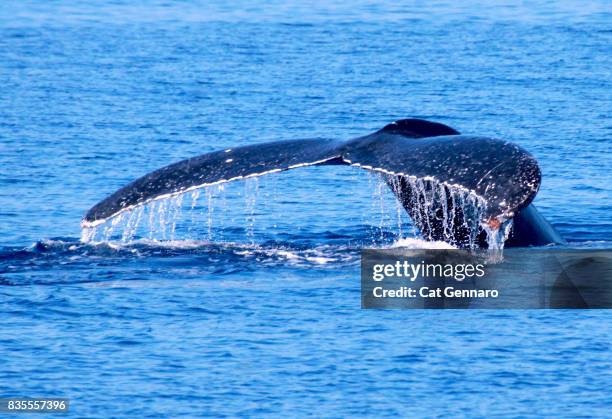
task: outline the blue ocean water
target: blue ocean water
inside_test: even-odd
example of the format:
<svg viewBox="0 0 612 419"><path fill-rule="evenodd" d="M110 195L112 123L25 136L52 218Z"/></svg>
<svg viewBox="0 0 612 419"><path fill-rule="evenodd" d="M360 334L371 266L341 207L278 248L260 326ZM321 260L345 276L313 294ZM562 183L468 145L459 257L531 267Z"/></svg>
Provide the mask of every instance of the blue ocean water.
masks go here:
<svg viewBox="0 0 612 419"><path fill-rule="evenodd" d="M465 5L443 0L403 6L394 3L278 2L133 2L3 1L0 5L0 311L0 396L65 397L72 399L71 414L77 417L175 416L543 416L609 416L611 403L610 315L604 311L369 311L360 309L359 249L372 245L387 245L412 234L411 228L379 181L358 169L342 167L307 168L233 184L185 197L177 217L157 219L131 242L81 243L79 221L88 208L129 181L169 163L217 149L279 139L322 137L349 138L371 132L399 118L418 117L440 121L463 132L493 136L516 142L538 157L544 181L534 204L568 241L568 248L610 248L612 231L610 174L612 15L608 2L471 2Z"/></svg>

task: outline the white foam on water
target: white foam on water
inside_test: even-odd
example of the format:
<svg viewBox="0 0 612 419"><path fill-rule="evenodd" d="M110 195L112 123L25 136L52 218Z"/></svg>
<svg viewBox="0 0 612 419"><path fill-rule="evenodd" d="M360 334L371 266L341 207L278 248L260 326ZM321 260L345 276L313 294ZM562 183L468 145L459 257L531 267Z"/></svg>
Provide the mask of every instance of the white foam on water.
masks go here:
<svg viewBox="0 0 612 419"><path fill-rule="evenodd" d="M456 249L458 248L446 242L440 241L430 241L419 238L408 237L399 239L393 243L390 247L393 248L425 249Z"/></svg>
<svg viewBox="0 0 612 419"><path fill-rule="evenodd" d="M129 245L138 244L147 246L164 248L173 249L195 249L205 247L213 244L209 241L205 240L195 240L191 239L179 240L167 240L163 241L146 239L138 239L140 240L135 240L129 243Z"/></svg>

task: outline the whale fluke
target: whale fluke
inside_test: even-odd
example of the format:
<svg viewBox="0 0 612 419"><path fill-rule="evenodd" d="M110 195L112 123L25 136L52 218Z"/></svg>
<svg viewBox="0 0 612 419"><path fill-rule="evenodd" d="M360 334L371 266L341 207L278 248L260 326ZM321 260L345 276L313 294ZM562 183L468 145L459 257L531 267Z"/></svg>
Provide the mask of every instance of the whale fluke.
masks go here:
<svg viewBox="0 0 612 419"><path fill-rule="evenodd" d="M341 157L350 164L391 175L428 180L453 188L467 190L487 201L487 216L511 218L516 210L520 210L529 204L539 189L541 174L536 160L523 149L516 145L508 142L489 138L460 135L428 137L412 141L400 135L379 132L372 135L350 141L345 145Z"/></svg>
<svg viewBox="0 0 612 419"><path fill-rule="evenodd" d="M82 221L82 227L93 227L123 212L153 201L215 184L307 166L339 164L356 166L384 174L390 186L424 236L429 239L452 241L461 246L473 246L475 237L488 225L495 229L529 206L539 188L541 176L537 161L521 147L506 141L460 134L452 128L439 123L417 119L405 119L394 122L371 134L347 141L328 139L309 139L272 142L239 147L208 153L178 162L145 175L122 188L97 204L88 211ZM477 207L478 212L466 214L466 201ZM466 222L468 218L475 220L473 225ZM467 234L471 238L467 241L461 238Z"/></svg>
<svg viewBox="0 0 612 419"><path fill-rule="evenodd" d="M128 184L103 200L89 210L82 221L82 227L93 227L120 213L150 202L204 187L236 180L312 165L320 164L340 157L337 148L337 141L326 139L304 139L272 142L225 149L205 154L178 162L154 171Z"/></svg>

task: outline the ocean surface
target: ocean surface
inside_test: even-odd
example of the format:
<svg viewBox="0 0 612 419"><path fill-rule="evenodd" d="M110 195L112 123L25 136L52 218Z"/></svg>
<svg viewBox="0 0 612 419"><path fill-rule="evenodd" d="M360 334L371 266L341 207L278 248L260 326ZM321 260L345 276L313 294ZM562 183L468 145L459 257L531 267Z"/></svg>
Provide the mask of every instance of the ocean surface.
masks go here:
<svg viewBox="0 0 612 419"><path fill-rule="evenodd" d="M416 117L440 121L464 133L498 137L518 143L539 159L544 181L534 204L568 241L566 248L612 248L612 184L610 175L612 126L612 14L607 1L468 2L439 1L400 6L393 2L236 2L182 2L62 1L2 1L0 11L0 396L70 397L73 417L284 416L288 417L499 416L609 417L612 406L611 314L605 310L393 311L360 309L359 252L363 247L424 246L380 179L354 167L311 167L211 188L150 208L139 229L118 226L89 243L81 242L80 219L91 206L131 180L166 164L214 150L272 140L320 137L346 139L372 132L399 118Z"/></svg>

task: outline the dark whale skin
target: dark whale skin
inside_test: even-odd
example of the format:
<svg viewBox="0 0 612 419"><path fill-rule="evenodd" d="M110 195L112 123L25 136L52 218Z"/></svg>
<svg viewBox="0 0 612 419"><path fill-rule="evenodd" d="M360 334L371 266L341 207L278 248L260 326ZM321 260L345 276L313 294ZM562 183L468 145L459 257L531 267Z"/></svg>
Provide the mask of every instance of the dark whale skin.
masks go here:
<svg viewBox="0 0 612 419"><path fill-rule="evenodd" d="M563 242L551 225L530 205L540 186L541 174L537 161L526 150L510 142L486 137L463 135L444 124L418 119L405 119L394 122L371 134L346 141L327 139L311 139L279 141L227 149L205 154L178 162L152 172L132 182L101 201L87 212L81 223L83 227L93 227L120 213L155 200L214 184L311 165L352 165L384 174L388 180L395 178L401 189L391 188L414 221L415 207L407 197L411 194L408 179L425 179L433 184L460 191L486 203L483 221L496 225L514 217L515 227L507 242L508 246L536 246ZM428 239L445 240L435 227L436 213L435 209L425 217L432 222L417 226L422 230L429 227ZM457 235L464 234L458 228Z"/></svg>

